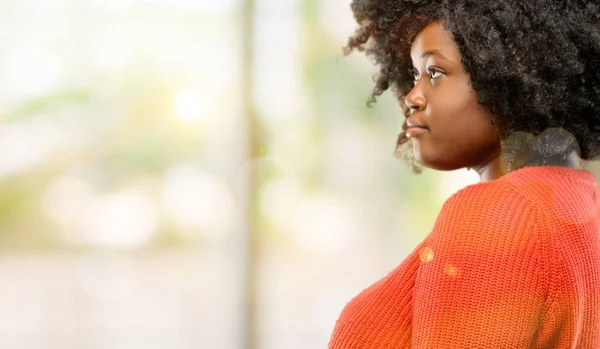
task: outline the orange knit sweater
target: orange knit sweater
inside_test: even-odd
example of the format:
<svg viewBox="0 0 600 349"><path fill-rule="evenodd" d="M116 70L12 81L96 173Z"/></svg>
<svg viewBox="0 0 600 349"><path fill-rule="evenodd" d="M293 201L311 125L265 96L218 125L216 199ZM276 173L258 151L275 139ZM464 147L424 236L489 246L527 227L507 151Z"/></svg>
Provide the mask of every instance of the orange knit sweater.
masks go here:
<svg viewBox="0 0 600 349"><path fill-rule="evenodd" d="M362 292L347 304L336 323L329 345L330 349L436 348L440 349L477 348L562 348L600 349L600 193L592 172L555 166L536 166L518 169L492 181L470 185L454 194L445 202L430 234L389 274Z"/></svg>

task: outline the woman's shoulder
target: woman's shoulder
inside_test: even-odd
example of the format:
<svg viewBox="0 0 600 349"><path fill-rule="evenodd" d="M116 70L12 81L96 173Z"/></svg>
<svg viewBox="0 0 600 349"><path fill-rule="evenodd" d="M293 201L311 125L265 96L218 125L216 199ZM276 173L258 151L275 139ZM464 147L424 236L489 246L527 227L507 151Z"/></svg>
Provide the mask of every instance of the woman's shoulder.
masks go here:
<svg viewBox="0 0 600 349"><path fill-rule="evenodd" d="M552 166L536 166L517 170L492 181L470 185L456 192L444 203L435 224L433 234L443 239L468 238L478 237L480 242L498 234L522 238L529 237L537 240L541 231L555 231L552 238L559 238L559 232L576 223L585 223L597 218L600 208L600 191L596 185L594 176L590 171Z"/></svg>
<svg viewBox="0 0 600 349"><path fill-rule="evenodd" d="M532 166L518 169L507 174L495 180L469 185L453 194L444 204L442 211L456 207L461 212L466 207L495 210L506 209L510 210L516 205L528 205L544 207L546 203L569 194L579 196L583 193L591 193L598 189L592 172L586 170L555 166Z"/></svg>
<svg viewBox="0 0 600 349"><path fill-rule="evenodd" d="M505 175L499 179L487 182L469 185L458 191L445 201L437 218L431 235L445 244L453 242L467 245L472 242L484 246L486 241L490 242L501 236L508 238L518 236L519 239L528 237L535 239L536 229L543 215L542 206L536 196L536 186L518 186Z"/></svg>
<svg viewBox="0 0 600 349"><path fill-rule="evenodd" d="M499 179L491 181L469 185L459 190L448 198L444 203L439 216L452 216L493 215L504 210L509 210L514 207L531 206L535 206L535 188L528 186L521 187L516 185L505 176Z"/></svg>

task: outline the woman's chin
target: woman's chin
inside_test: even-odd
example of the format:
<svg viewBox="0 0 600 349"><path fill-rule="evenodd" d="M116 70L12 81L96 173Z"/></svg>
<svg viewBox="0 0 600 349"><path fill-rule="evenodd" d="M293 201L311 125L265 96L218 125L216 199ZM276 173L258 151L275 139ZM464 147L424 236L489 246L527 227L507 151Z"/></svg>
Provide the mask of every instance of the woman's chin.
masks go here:
<svg viewBox="0 0 600 349"><path fill-rule="evenodd" d="M421 142L417 141L411 139L412 143L412 148L413 156L418 163L423 166L428 167L429 167L426 155L425 158L423 155Z"/></svg>
<svg viewBox="0 0 600 349"><path fill-rule="evenodd" d="M459 164L448 162L448 158L444 156L433 156L428 152L423 152L419 145L415 144L413 146L413 155L418 164L424 167L435 170L442 171L453 171L462 168Z"/></svg>

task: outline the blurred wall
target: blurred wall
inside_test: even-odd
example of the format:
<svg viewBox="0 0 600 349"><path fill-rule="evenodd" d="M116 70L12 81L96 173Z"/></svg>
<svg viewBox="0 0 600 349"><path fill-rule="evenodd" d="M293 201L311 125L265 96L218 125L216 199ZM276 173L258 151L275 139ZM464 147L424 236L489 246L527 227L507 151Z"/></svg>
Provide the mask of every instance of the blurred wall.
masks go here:
<svg viewBox="0 0 600 349"><path fill-rule="evenodd" d="M479 180L476 174L466 171L413 173L392 154L403 117L397 101L388 93L371 110L365 104L372 87L373 64L360 54L343 57L341 48L355 27L347 0L255 0L251 41L252 66L244 65L242 0L159 1L131 0L0 0L0 198L0 348L108 348L252 348L247 330L256 331L255 347L296 349L325 348L339 312L352 297L395 267L429 232L444 200L457 190ZM257 133L248 140L248 119L242 94L251 95ZM252 317L244 316L249 280L255 280ZM248 192L256 193L252 228L248 226ZM248 232L252 232L256 255L248 261ZM252 84L242 84L243 69L251 69ZM257 154L247 155L248 144L257 144ZM247 174L256 173L252 188L248 188Z"/></svg>

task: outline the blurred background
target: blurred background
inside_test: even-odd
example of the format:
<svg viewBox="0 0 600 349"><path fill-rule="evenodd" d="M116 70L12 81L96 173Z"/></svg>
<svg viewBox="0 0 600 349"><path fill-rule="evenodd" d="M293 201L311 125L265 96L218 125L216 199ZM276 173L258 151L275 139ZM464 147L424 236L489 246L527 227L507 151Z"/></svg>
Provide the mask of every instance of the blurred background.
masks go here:
<svg viewBox="0 0 600 349"><path fill-rule="evenodd" d="M37 349L119 349L123 348L292 349L325 348L339 312L352 297L396 267L429 232L444 201L456 191L479 180L471 171L413 173L392 154L402 121L400 106L391 94L383 95L373 109L366 106L375 67L361 54L342 56L342 47L355 27L348 0L0 0L0 333L0 348Z"/></svg>

